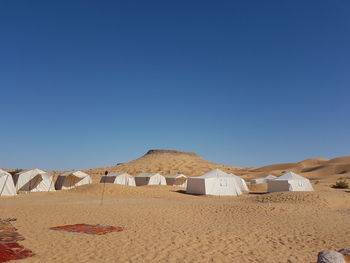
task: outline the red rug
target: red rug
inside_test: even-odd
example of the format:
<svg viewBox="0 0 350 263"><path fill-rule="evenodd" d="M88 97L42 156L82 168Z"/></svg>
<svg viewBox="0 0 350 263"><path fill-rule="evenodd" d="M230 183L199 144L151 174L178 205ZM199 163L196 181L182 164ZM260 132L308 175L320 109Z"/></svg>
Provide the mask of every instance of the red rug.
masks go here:
<svg viewBox="0 0 350 263"><path fill-rule="evenodd" d="M34 256L34 254L31 250L25 249L22 245L18 244L18 242L24 240L24 237L17 233L17 229L13 227L11 223L8 221L1 221L0 219L0 263L5 262L12 260L24 259L25 258Z"/></svg>
<svg viewBox="0 0 350 263"><path fill-rule="evenodd" d="M83 224L77 224L73 225L69 225L53 227L49 228L49 229L54 230L60 230L70 232L74 232L90 234L99 235L103 235L112 232L120 232L124 230L124 227L105 226L99 224L95 225Z"/></svg>

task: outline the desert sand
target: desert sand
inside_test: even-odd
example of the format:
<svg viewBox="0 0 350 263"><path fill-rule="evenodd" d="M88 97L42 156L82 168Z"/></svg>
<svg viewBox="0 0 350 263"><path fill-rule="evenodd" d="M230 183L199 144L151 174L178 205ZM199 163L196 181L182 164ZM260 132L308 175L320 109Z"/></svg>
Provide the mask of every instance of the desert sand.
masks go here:
<svg viewBox="0 0 350 263"><path fill-rule="evenodd" d="M0 218L13 217L18 218L13 224L26 239L20 243L33 251L37 255L17 262L235 262L239 263L250 262L315 262L319 251L327 249L338 249L350 246L350 190L331 189L330 185L340 177L349 177L350 157L345 157L334 159L310 159L297 163L281 164L257 168L228 167L206 161L195 154L167 152L152 152L134 161L112 167L87 170L94 178L96 182L105 170L124 171L134 174L140 172L183 173L190 176L196 176L216 167L241 176L246 179L255 178L268 173L279 175L284 171L291 170L311 179L315 192L264 193L264 186L251 188L251 193L236 197L217 197L186 195L181 188L169 186L153 186L131 187L109 184L104 185L95 183L70 190L53 192L21 194L15 197L0 197ZM79 223L125 226L125 230L100 236L49 230L50 227ZM103 204L100 202L104 190Z"/></svg>

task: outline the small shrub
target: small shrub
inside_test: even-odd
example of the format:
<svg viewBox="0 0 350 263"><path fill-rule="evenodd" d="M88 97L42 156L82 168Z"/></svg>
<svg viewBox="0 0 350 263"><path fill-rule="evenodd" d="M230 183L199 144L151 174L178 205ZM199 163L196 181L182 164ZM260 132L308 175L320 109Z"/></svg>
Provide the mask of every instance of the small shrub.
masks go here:
<svg viewBox="0 0 350 263"><path fill-rule="evenodd" d="M346 182L346 180L338 180L332 187L332 188L341 189L348 189L349 187L349 183Z"/></svg>

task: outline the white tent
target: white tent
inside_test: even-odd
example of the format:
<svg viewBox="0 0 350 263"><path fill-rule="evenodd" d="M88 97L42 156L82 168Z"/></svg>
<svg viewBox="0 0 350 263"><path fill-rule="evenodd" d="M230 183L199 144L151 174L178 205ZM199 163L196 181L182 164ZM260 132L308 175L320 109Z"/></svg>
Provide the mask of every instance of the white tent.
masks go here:
<svg viewBox="0 0 350 263"><path fill-rule="evenodd" d="M55 191L53 179L53 175L52 174L36 168L31 170L20 172L14 175L13 178L15 186L17 191L27 191L31 192L50 191Z"/></svg>
<svg viewBox="0 0 350 263"><path fill-rule="evenodd" d="M268 180L267 182L268 188L268 192L292 191L313 191L313 187L308 179L296 174L292 172L289 172L273 180Z"/></svg>
<svg viewBox="0 0 350 263"><path fill-rule="evenodd" d="M253 179L251 180L251 184L258 184L267 183L268 180L272 180L278 178L275 176L271 175L267 175L267 176L259 178Z"/></svg>
<svg viewBox="0 0 350 263"><path fill-rule="evenodd" d="M249 189L245 181L245 180L234 174L228 174L228 175L233 177L236 180L239 187L242 192L249 192Z"/></svg>
<svg viewBox="0 0 350 263"><path fill-rule="evenodd" d="M12 196L16 195L16 189L13 180L12 175L0 169L0 196Z"/></svg>
<svg viewBox="0 0 350 263"><path fill-rule="evenodd" d="M91 177L87 174L81 171L70 171L65 173L64 173L59 176L58 177L55 183L55 186L56 190L63 190L70 189L83 185L92 183L92 181Z"/></svg>
<svg viewBox="0 0 350 263"><path fill-rule="evenodd" d="M229 196L234 196L241 195L242 192L236 178L218 169L215 169L201 176L188 178L186 192L192 194L208 195Z"/></svg>
<svg viewBox="0 0 350 263"><path fill-rule="evenodd" d="M119 172L121 173L116 172L112 172L105 175L101 177L100 183L111 183L124 185L131 186L136 186L134 177L130 175L127 173Z"/></svg>
<svg viewBox="0 0 350 263"><path fill-rule="evenodd" d="M164 176L166 180L167 185L172 185L180 187L185 187L186 189L187 181L187 177L185 175L181 174L173 174L171 175L166 175Z"/></svg>
<svg viewBox="0 0 350 263"><path fill-rule="evenodd" d="M136 186L151 185L167 185L165 177L158 173L143 173L136 176L135 179Z"/></svg>

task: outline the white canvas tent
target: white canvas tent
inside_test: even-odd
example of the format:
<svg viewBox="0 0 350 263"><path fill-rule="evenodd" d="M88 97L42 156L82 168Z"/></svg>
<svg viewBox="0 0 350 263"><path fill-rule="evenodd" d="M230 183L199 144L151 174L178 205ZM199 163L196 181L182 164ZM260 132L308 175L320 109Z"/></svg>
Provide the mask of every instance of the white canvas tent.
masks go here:
<svg viewBox="0 0 350 263"><path fill-rule="evenodd" d="M0 169L0 196L12 196L16 195L16 189L13 180L12 175L7 172Z"/></svg>
<svg viewBox="0 0 350 263"><path fill-rule="evenodd" d="M92 181L91 177L87 174L81 171L69 171L65 173L64 173L59 176L58 177L55 183L55 186L56 190L65 190L74 188L83 185L92 183Z"/></svg>
<svg viewBox="0 0 350 263"><path fill-rule="evenodd" d="M127 173L119 172L121 173L116 172L112 172L105 175L101 177L100 183L111 183L124 185L131 186L136 186L134 177L130 175Z"/></svg>
<svg viewBox="0 0 350 263"><path fill-rule="evenodd" d="M308 179L301 176L292 172L289 172L273 180L268 180L267 182L268 188L268 192L292 191L313 191L313 187Z"/></svg>
<svg viewBox="0 0 350 263"><path fill-rule="evenodd" d="M242 192L236 178L218 169L215 169L201 176L188 178L186 192L192 194L208 195L227 196L237 196L242 194Z"/></svg>
<svg viewBox="0 0 350 263"><path fill-rule="evenodd" d="M158 173L143 173L136 176L135 179L136 186L151 185L167 185L165 177Z"/></svg>
<svg viewBox="0 0 350 263"><path fill-rule="evenodd" d="M13 178L14 183L17 191L39 192L42 191L55 191L53 179L53 175L52 174L36 168L31 170L20 172L14 175Z"/></svg>
<svg viewBox="0 0 350 263"><path fill-rule="evenodd" d="M271 175L267 175L267 176L259 178L253 179L251 180L251 184L260 184L267 183L268 180L272 180L278 178L275 176Z"/></svg>
<svg viewBox="0 0 350 263"><path fill-rule="evenodd" d="M187 176L186 176L182 174L174 174L170 175L166 175L164 176L166 180L167 185L172 185L180 187L186 187L187 183Z"/></svg>
<svg viewBox="0 0 350 263"><path fill-rule="evenodd" d="M233 177L233 179L234 177L238 185L242 192L249 192L249 189L245 181L245 180L234 174L228 174L228 175Z"/></svg>

